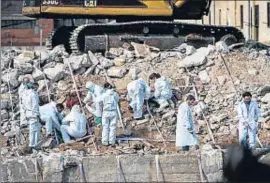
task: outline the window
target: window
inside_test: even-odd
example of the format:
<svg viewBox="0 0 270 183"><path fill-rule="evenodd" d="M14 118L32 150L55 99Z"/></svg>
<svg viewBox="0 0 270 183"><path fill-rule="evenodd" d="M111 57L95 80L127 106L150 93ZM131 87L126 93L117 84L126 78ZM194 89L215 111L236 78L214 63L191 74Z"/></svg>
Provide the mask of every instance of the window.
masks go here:
<svg viewBox="0 0 270 183"><path fill-rule="evenodd" d="M270 3L267 3L267 27L270 28Z"/></svg>
<svg viewBox="0 0 270 183"><path fill-rule="evenodd" d="M209 19L209 25L211 25L211 12L210 10L208 15Z"/></svg>
<svg viewBox="0 0 270 183"><path fill-rule="evenodd" d="M219 9L219 25L221 25L221 9Z"/></svg>
<svg viewBox="0 0 270 183"><path fill-rule="evenodd" d="M255 5L254 11L255 17L254 18L254 22L256 27L259 27L259 5Z"/></svg>
<svg viewBox="0 0 270 183"><path fill-rule="evenodd" d="M36 20L2 20L1 23L1 28L6 29L4 28L11 29L17 29L32 28L36 25Z"/></svg>
<svg viewBox="0 0 270 183"><path fill-rule="evenodd" d="M240 5L240 26L242 30L244 26L244 20L243 9L243 5Z"/></svg>

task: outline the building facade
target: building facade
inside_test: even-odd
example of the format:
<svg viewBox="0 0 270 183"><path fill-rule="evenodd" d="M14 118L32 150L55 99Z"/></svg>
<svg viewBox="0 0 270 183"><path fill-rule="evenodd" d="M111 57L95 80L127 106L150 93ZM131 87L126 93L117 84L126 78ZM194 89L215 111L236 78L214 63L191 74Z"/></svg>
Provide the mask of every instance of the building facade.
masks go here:
<svg viewBox="0 0 270 183"><path fill-rule="evenodd" d="M42 42L42 45L45 45L45 39L48 34L52 31L54 27L53 24L53 20L49 19L39 19L39 20L23 16L22 13L23 0L2 0L1 3L1 46L35 46L40 45L40 42Z"/></svg>
<svg viewBox="0 0 270 183"><path fill-rule="evenodd" d="M242 31L246 39L251 39L266 43L270 43L270 0L237 0L221 1L213 0L211 6L209 15L204 17L202 21L205 24L234 26Z"/></svg>

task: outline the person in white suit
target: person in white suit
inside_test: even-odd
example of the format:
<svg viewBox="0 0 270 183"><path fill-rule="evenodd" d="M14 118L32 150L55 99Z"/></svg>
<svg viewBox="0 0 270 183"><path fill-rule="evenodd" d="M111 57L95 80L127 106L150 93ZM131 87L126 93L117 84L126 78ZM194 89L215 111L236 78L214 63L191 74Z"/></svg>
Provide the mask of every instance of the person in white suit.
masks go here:
<svg viewBox="0 0 270 183"><path fill-rule="evenodd" d="M239 135L239 141L240 145L244 146L251 149L255 147L256 143L256 138L258 126L258 120L260 116L261 112L256 101L252 100L252 96L250 92L244 92L242 96L243 100L238 104L237 110L239 121L238 127ZM247 142L247 134L249 138L249 142Z"/></svg>

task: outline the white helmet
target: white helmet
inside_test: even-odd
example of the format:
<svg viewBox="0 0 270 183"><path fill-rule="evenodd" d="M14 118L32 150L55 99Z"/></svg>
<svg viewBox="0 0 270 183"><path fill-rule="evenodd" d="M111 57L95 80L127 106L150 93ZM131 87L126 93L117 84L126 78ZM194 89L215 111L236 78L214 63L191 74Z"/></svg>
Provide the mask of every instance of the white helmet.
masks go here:
<svg viewBox="0 0 270 183"><path fill-rule="evenodd" d="M88 89L94 85L95 84L91 81L88 81L86 84L86 88Z"/></svg>

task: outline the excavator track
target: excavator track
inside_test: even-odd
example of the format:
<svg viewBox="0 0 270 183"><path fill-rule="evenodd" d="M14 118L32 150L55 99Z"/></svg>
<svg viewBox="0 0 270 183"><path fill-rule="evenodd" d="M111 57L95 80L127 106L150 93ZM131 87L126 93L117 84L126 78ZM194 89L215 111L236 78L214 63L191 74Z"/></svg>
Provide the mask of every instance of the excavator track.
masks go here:
<svg viewBox="0 0 270 183"><path fill-rule="evenodd" d="M228 45L239 42L243 42L245 39L242 32L234 27L226 26L203 25L169 21L135 21L133 22L128 22L108 24L104 23L86 24L76 27L61 27L49 35L47 42L47 48L53 49L52 48L63 43L68 51L74 53L80 53L89 50L106 50L112 47L119 46L127 41L137 41L147 43L153 46L159 47L161 50L168 49L179 45L184 42L188 42L188 40L196 40L194 43L195 47L200 47L202 42L205 44L210 44L221 40L225 41Z"/></svg>

